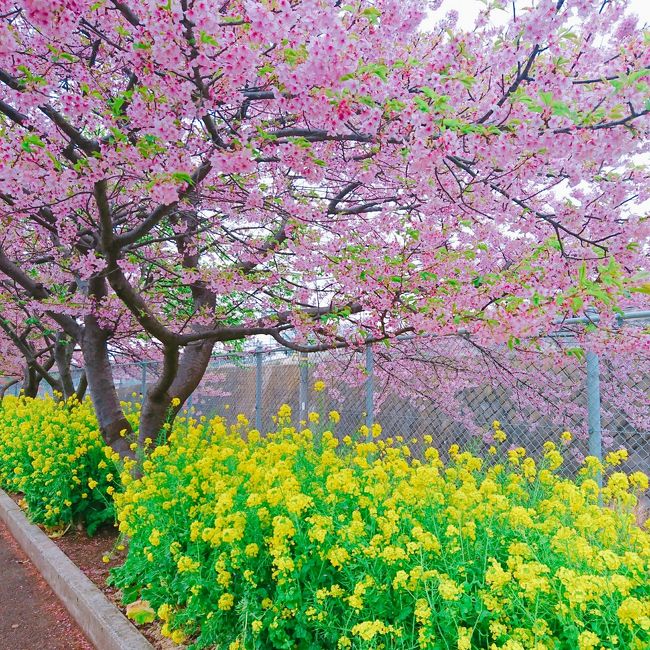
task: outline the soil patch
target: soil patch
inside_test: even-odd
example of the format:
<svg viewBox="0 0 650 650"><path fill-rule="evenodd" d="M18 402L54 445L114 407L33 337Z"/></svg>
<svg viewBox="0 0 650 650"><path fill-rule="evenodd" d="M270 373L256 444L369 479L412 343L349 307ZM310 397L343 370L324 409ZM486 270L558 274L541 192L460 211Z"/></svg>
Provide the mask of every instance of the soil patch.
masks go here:
<svg viewBox="0 0 650 650"><path fill-rule="evenodd" d="M70 528L62 537L53 540L58 546L116 606L125 614L125 608L121 602L121 593L107 583L110 569L123 561L127 550L118 550L118 540L119 534L116 528L111 526L106 526L101 528L90 538L83 529ZM158 650L179 650L179 647L160 635L160 625L157 621L152 624L138 627L141 634ZM103 556L110 556L110 562L103 563Z"/></svg>

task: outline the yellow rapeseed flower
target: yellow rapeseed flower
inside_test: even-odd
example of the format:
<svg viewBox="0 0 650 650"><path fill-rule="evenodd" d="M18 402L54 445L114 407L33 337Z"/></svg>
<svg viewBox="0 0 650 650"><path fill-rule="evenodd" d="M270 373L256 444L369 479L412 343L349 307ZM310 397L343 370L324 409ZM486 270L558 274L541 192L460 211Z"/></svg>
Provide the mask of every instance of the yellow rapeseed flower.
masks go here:
<svg viewBox="0 0 650 650"><path fill-rule="evenodd" d="M235 600L233 594L229 593L225 593L220 596L217 604L218 608L225 611L232 609Z"/></svg>

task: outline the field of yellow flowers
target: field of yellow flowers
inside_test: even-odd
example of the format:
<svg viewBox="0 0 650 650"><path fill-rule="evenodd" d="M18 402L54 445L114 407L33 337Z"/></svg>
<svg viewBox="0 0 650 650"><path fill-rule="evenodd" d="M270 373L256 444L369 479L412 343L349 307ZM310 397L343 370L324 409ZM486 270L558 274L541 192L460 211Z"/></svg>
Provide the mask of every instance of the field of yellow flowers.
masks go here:
<svg viewBox="0 0 650 650"><path fill-rule="evenodd" d="M502 443L481 458L452 446L449 463L443 463L429 435L421 442L387 438L378 426L341 437L336 436L337 413L313 414L304 426L294 426L288 406L280 408L275 432L261 436L242 415L230 424L223 418L180 419L166 440L145 457L139 479L125 469L116 477L115 458L100 443L88 405L6 398L0 411L0 485L24 493L31 513L45 523L81 515L84 501L114 503L121 533L129 547L125 562L113 571L112 580L143 619L161 619L165 636L195 648L245 649L426 649L585 650L606 648L644 650L650 647L650 533L638 527L632 514L639 492L648 489L648 478L639 472L629 476L616 470L625 452L610 453L605 468L590 457L575 481L560 477L561 448L571 436L546 444L544 458L531 459L522 448L511 449L498 422L494 422L495 438ZM597 473L606 474L600 507ZM415 442L427 449L421 457L411 455Z"/></svg>
<svg viewBox="0 0 650 650"><path fill-rule="evenodd" d="M50 398L40 399L9 397L3 399L0 409L0 486L9 492L20 493L33 521L52 528L78 522L84 523L91 535L98 526L115 520L115 509L112 494L119 486L120 469L116 466L117 456L104 446L90 401L80 404L73 399L63 403Z"/></svg>

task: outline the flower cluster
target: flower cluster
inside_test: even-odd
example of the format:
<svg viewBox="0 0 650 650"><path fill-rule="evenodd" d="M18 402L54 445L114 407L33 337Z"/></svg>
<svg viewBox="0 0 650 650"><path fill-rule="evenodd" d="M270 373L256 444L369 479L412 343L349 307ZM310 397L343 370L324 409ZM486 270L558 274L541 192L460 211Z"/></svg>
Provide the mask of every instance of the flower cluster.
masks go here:
<svg viewBox="0 0 650 650"><path fill-rule="evenodd" d="M32 520L48 527L64 526L74 521L83 523L91 535L103 522L114 522L115 512L112 494L120 489L120 467L117 463L119 456L103 443L90 401L78 402L74 397L64 402L48 397L41 399L5 397L0 408L0 486L10 492L20 494Z"/></svg>
<svg viewBox="0 0 650 650"><path fill-rule="evenodd" d="M453 446L445 465L427 435L422 455L402 441L361 433L339 439L333 429L337 416L307 418L309 423L321 422L319 430L292 426L290 409L285 404L278 413L276 431L262 437L241 415L232 425L221 418L182 421L145 462L140 479L124 475L125 491L115 496L120 529L130 542L125 563L113 571L112 580L129 601L144 600L158 613L164 635L195 648L216 647L232 650L284 648L377 648L549 650L553 648L646 648L650 646L650 535L636 525L632 511L638 491L648 484L639 475L625 483L616 472L605 483L606 508L599 505L598 476L608 470L591 457L575 482L557 474L563 458L555 443L547 443L544 457L534 461L523 449L494 449L485 460ZM496 422L496 441L506 437Z"/></svg>

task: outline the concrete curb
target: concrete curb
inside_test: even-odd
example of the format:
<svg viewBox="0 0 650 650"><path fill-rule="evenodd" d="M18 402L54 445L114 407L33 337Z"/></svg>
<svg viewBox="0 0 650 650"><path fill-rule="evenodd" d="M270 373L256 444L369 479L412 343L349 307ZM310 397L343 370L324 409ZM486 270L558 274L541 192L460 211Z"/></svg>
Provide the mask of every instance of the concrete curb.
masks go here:
<svg viewBox="0 0 650 650"><path fill-rule="evenodd" d="M4 491L0 490L0 517L16 540L37 568L87 637L98 650L153 650L153 647L77 566L36 526L29 522L19 507Z"/></svg>

